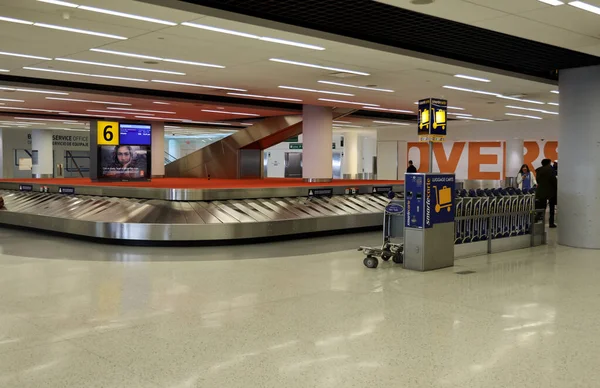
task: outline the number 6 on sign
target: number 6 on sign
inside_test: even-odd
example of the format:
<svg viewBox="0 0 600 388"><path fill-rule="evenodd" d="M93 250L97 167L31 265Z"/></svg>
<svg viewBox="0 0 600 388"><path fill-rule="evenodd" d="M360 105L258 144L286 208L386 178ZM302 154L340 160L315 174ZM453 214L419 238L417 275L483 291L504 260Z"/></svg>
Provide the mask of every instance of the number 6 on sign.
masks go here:
<svg viewBox="0 0 600 388"><path fill-rule="evenodd" d="M119 122L114 122L98 121L97 132L97 145L119 145Z"/></svg>

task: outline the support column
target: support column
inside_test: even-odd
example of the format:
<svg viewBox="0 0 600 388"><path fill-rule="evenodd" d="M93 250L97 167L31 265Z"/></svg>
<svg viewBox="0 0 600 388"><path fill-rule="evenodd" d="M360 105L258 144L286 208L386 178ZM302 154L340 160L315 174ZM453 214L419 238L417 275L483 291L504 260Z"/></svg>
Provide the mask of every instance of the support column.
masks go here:
<svg viewBox="0 0 600 388"><path fill-rule="evenodd" d="M164 127L164 123L152 123L152 147L151 151L152 159L152 165L151 167L152 177L164 177L165 173L165 160Z"/></svg>
<svg viewBox="0 0 600 388"><path fill-rule="evenodd" d="M561 70L559 79L560 91L559 159L561 173L558 179L558 203L559 217L558 240L559 244L580 248L600 249L600 167L600 154L599 150L600 140L600 131L598 127L600 120L600 66Z"/></svg>
<svg viewBox="0 0 600 388"><path fill-rule="evenodd" d="M505 167L504 176L507 181L511 178L515 179L519 172L521 167L524 163L524 139L510 139L506 141L505 150Z"/></svg>
<svg viewBox="0 0 600 388"><path fill-rule="evenodd" d="M333 170L332 165L333 157L332 142L333 144L332 113L332 109L328 107L309 105L304 105L303 110L303 178L305 181L320 182L330 182L333 177Z"/></svg>
<svg viewBox="0 0 600 388"><path fill-rule="evenodd" d="M34 129L32 132L32 153L33 157L32 176L34 178L53 178L54 174L53 146L52 135L52 131L38 129Z"/></svg>
<svg viewBox="0 0 600 388"><path fill-rule="evenodd" d="M350 179L355 179L358 172L359 166L358 134L355 132L348 132L344 134L344 148L343 171L343 176L350 176Z"/></svg>

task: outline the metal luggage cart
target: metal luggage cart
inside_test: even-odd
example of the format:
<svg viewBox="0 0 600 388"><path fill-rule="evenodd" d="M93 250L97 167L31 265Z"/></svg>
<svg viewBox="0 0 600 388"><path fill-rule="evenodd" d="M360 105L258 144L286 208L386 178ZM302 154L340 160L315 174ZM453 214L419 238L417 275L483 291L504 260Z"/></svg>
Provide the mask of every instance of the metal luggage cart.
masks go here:
<svg viewBox="0 0 600 388"><path fill-rule="evenodd" d="M404 256L404 201L398 200L391 200L386 207L384 211L383 230L383 243L381 247L369 247L361 246L358 250L363 252L366 256L363 262L366 267L371 268L375 268L379 265L378 256L384 261L388 261L392 259L394 263L402 264Z"/></svg>

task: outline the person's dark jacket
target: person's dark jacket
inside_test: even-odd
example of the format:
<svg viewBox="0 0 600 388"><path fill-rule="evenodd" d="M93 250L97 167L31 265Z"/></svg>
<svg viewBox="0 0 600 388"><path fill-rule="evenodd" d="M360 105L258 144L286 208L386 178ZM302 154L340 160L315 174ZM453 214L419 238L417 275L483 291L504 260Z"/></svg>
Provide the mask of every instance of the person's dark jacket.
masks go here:
<svg viewBox="0 0 600 388"><path fill-rule="evenodd" d="M557 178L554 170L551 165L541 167L536 170L536 178L538 185L536 191L536 198L541 199L546 199L555 198L557 195Z"/></svg>
<svg viewBox="0 0 600 388"><path fill-rule="evenodd" d="M413 165L412 165L408 167L406 172L409 173L417 173L417 170L415 166Z"/></svg>

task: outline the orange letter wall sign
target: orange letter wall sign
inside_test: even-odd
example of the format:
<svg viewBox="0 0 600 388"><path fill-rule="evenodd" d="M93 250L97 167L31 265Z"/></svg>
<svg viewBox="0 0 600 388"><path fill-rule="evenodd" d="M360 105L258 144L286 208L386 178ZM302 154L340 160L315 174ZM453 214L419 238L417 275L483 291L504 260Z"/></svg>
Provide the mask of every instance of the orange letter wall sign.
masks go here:
<svg viewBox="0 0 600 388"><path fill-rule="evenodd" d="M499 164L498 155L492 154L482 154L482 148L498 148L499 152L502 152L502 146L501 142L469 142L468 176L468 179L473 180L501 180L501 171L493 172L485 172L481 171L481 165L494 165L500 167Z"/></svg>
<svg viewBox="0 0 600 388"><path fill-rule="evenodd" d="M442 173L455 173L465 147L465 142L453 142L450 154L448 158L446 158L446 153L442 143L434 143L434 157L438 164L439 170Z"/></svg>

